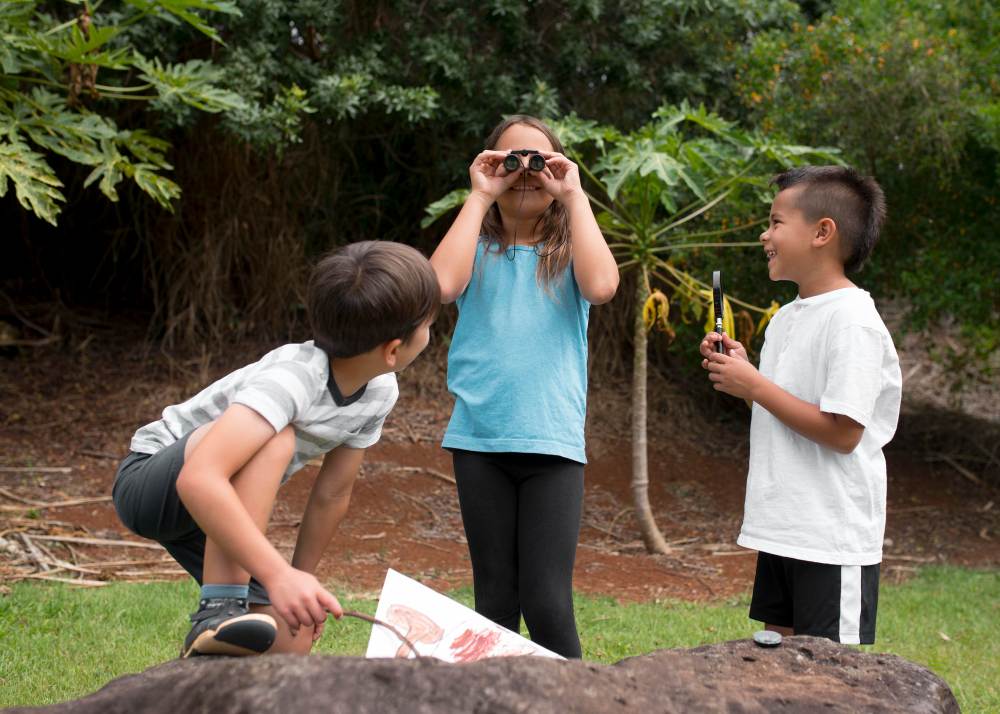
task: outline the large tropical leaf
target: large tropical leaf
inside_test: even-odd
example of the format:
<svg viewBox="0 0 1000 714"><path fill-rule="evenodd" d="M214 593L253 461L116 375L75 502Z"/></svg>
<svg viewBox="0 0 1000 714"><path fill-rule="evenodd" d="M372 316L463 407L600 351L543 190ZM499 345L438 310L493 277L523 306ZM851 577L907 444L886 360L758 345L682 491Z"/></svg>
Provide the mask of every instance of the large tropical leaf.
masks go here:
<svg viewBox="0 0 1000 714"><path fill-rule="evenodd" d="M197 11L208 11L234 15L242 15L236 2L204 0L124 0L129 5L135 7L146 13L154 14L162 19L185 22L215 41L222 43L222 39L215 28L199 15Z"/></svg>
<svg viewBox="0 0 1000 714"><path fill-rule="evenodd" d="M421 227L426 228L443 216L455 208L461 206L469 195L469 189L456 189L429 205L424 209L427 214L421 221Z"/></svg>
<svg viewBox="0 0 1000 714"><path fill-rule="evenodd" d="M13 183L16 196L21 206L55 226L59 208L57 203L65 200L59 189L62 184L47 163L43 155L35 151L15 133L5 132L0 127L0 198L6 195L9 181Z"/></svg>
<svg viewBox="0 0 1000 714"><path fill-rule="evenodd" d="M215 84L221 79L222 72L210 63L202 60L193 60L179 64L162 64L158 58L147 59L136 53L133 60L135 65L141 72L141 78L153 85L159 96L159 101L166 106L179 102L207 112L213 113L241 109L245 102L238 94L221 88Z"/></svg>

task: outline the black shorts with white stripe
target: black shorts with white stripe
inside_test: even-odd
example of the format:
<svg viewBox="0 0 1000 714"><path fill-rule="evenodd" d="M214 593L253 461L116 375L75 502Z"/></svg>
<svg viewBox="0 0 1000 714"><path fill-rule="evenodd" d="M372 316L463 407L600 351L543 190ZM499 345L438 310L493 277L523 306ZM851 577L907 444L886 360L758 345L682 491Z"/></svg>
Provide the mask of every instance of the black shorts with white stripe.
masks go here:
<svg viewBox="0 0 1000 714"><path fill-rule="evenodd" d="M749 617L768 624L792 628L795 634L825 637L844 644L874 644L880 565L855 566L817 563L759 552Z"/></svg>

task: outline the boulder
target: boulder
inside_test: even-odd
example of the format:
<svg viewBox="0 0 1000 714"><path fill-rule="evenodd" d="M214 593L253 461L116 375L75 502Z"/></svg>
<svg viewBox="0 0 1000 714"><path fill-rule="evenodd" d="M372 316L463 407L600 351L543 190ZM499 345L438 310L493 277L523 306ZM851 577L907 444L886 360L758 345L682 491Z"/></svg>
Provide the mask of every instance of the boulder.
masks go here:
<svg viewBox="0 0 1000 714"><path fill-rule="evenodd" d="M929 670L894 655L870 654L820 638L792 637L776 648L764 649L747 640L720 643L687 650L662 650L609 665L526 657L496 658L458 666L434 660L371 660L349 657L283 655L241 659L201 658L167 662L139 674L118 678L87 698L43 708L27 708L8 711L86 714L154 714L327 712L361 714L483 713L698 712L853 712L958 713L958 705L947 684Z"/></svg>

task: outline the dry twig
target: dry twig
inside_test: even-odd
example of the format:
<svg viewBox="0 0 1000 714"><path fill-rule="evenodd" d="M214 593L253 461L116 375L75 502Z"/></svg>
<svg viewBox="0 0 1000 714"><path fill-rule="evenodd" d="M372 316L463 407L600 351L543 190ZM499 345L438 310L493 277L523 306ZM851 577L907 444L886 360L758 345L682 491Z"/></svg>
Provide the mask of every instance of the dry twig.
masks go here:
<svg viewBox="0 0 1000 714"><path fill-rule="evenodd" d="M395 468L392 470L408 472L424 473L452 484L457 484L454 478L442 472L426 467L406 467L400 466Z"/></svg>

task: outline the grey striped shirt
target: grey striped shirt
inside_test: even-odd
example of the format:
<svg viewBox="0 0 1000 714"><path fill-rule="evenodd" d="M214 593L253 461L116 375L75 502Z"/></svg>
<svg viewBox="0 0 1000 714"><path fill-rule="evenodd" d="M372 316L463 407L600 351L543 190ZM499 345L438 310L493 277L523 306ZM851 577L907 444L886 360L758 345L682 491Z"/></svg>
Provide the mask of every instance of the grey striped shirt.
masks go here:
<svg viewBox="0 0 1000 714"><path fill-rule="evenodd" d="M132 438L131 451L153 454L191 431L218 418L232 404L243 404L260 414L277 432L291 424L296 436L295 454L285 472L283 482L312 459L340 446L367 448L379 440L384 420L398 399L398 388L394 372L382 375L370 380L360 398L343 405L337 405L328 387L330 364L326 354L310 341L300 344L288 344L271 351L258 361L219 379L185 402L165 408L161 419L140 428Z"/></svg>

